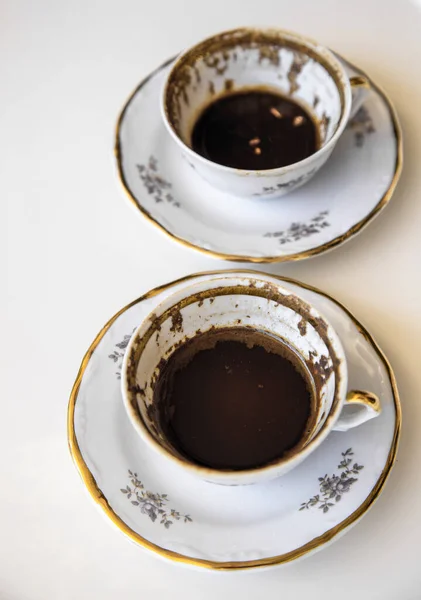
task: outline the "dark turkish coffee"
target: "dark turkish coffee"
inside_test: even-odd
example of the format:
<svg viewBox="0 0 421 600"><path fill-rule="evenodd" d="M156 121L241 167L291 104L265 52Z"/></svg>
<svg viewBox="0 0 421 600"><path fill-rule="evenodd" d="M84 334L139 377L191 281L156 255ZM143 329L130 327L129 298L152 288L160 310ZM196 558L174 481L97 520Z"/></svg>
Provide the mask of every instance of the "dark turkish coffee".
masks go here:
<svg viewBox="0 0 421 600"><path fill-rule="evenodd" d="M275 337L244 327L212 330L198 335L174 351L162 369L155 388L154 399L159 412L161 426L166 436L176 449L195 463L218 469L250 469L269 463L281 457L305 437L311 428L314 401L310 377L305 367L294 351Z"/></svg>
<svg viewBox="0 0 421 600"><path fill-rule="evenodd" d="M251 90L231 93L217 99L206 108L197 120L192 133L192 148L199 154L216 163L240 169L253 170L263 170L286 166L303 160L318 150L318 130L311 116L297 103L269 91Z"/></svg>

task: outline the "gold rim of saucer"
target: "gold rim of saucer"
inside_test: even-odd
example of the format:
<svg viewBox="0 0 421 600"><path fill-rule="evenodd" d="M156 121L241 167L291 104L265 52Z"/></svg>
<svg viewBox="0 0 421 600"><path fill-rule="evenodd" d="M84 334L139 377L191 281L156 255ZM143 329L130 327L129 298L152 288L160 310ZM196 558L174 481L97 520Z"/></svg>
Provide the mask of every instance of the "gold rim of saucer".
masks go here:
<svg viewBox="0 0 421 600"><path fill-rule="evenodd" d="M173 57L166 61L142 80L128 98L118 118L115 135L115 153L118 176L122 186L133 206L142 213L145 218L172 239L187 247L220 259L240 263L244 262L253 263L269 263L295 261L312 257L337 247L358 233L373 220L376 215L389 203L400 177L403 164L403 150L402 133L396 112L391 101L387 95L367 74L337 53L333 52L336 57L348 66L356 71L367 79L372 87L383 99L387 105L393 125L397 151L394 174L389 187L369 214L351 227L344 233L325 243L305 251L287 255L268 256L258 257L222 253L204 248L180 237L170 231L153 217L150 212L140 205L130 190L123 171L120 138L121 125L127 109L131 101L142 88L154 75L174 61L177 57Z"/></svg>
<svg viewBox="0 0 421 600"><path fill-rule="evenodd" d="M347 308L331 296L315 287L291 278L271 275L281 281L297 285L323 296L336 304L352 321L359 331L372 346L387 371L392 390L396 416L394 433L388 457L385 466L372 490L358 509L337 525L299 548L284 554L255 560L219 562L193 558L161 547L147 540L130 528L112 509L84 460L78 444L74 424L75 408L82 379L91 357L101 340L118 317L131 307L147 299L155 296L174 285L189 281L199 276L210 276L222 273L234 273L254 275L267 275L258 271L233 269L225 271L219 270L193 274L153 289L127 305L113 316L100 331L84 356L69 399L67 425L69 449L74 462L85 486L93 499L118 529L139 545L172 561L215 570L241 570L278 565L289 562L303 556L330 541L363 516L373 504L380 494L395 462L401 427L401 406L394 373L388 360L371 335Z"/></svg>

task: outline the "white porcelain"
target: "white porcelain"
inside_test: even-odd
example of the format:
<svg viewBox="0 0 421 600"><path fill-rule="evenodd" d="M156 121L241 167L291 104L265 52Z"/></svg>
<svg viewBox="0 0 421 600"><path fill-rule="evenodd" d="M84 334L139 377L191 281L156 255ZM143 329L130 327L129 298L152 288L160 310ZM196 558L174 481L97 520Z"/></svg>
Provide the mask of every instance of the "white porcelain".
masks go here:
<svg viewBox="0 0 421 600"><path fill-rule="evenodd" d="M171 61L158 69L139 85L127 103L120 117L117 129L116 152L119 175L134 207L172 238L186 245L223 259L256 262L267 262L295 260L319 254L340 244L354 236L386 206L392 195L400 174L402 162L401 134L394 110L382 91L371 81L371 87L364 105L346 127L325 167L305 186L278 200L274 198L242 198L216 189L193 170L169 135L162 121L159 104L163 86L171 65ZM361 76L361 72L342 61L349 76ZM269 195L277 196L279 190L275 184L264 191Z"/></svg>
<svg viewBox="0 0 421 600"><path fill-rule="evenodd" d="M369 87L368 80L357 79L353 99L349 78L343 66L329 50L312 41L290 32L272 29L263 30L244 28L218 34L199 43L186 51L176 60L167 76L161 99L163 120L170 134L192 168L213 185L230 194L246 197L265 197L275 195L267 189L276 188L276 196L287 194L309 181L329 158L350 117L359 108ZM194 125L202 110L218 97L232 90L238 90L265 86L301 104L312 117L319 131L320 149L302 161L283 167L257 171L233 168L213 162L196 153L191 146L191 136Z"/></svg>
<svg viewBox="0 0 421 600"><path fill-rule="evenodd" d="M261 567L285 563L316 551L345 533L368 511L382 490L395 458L401 422L399 399L391 367L368 331L337 302L322 292L291 280L271 277L274 282L303 297L331 322L341 340L347 360L349 385L372 390L381 400L382 412L379 417L346 432L332 432L325 441L309 458L288 474L275 480L250 486L227 487L207 483L175 467L152 450L137 433L128 419L121 397L120 380L122 358L133 331L162 302L185 286L209 278L209 274L202 274L153 290L117 313L103 328L86 354L69 402L69 442L73 458L85 485L98 507L122 532L139 545L168 559L200 567L226 569Z"/></svg>
<svg viewBox="0 0 421 600"><path fill-rule="evenodd" d="M320 446L332 430L344 431L380 415L380 403L376 397L369 395L375 404L367 402L364 392L359 392L355 405L356 393L348 394L346 357L335 330L315 308L272 277L265 275L230 276L222 272L219 277L213 276L191 285L185 285L156 307L141 324L133 335L127 348L122 369L122 393L126 410L135 428L147 444L178 467L209 482L227 485L253 484L284 475L297 466ZM220 327L247 327L266 332L280 339L296 352L311 378L316 402L315 417L309 433L283 457L259 468L244 470L217 470L195 464L178 451L167 438L159 421L159 411L155 410L154 384L158 379L162 366L179 346L199 334Z"/></svg>

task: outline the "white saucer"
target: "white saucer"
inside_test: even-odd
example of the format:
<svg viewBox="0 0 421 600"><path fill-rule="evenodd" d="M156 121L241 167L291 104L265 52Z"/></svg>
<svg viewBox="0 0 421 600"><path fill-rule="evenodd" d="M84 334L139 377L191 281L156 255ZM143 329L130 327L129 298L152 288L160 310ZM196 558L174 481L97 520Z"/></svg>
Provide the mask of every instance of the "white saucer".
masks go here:
<svg viewBox="0 0 421 600"><path fill-rule="evenodd" d="M392 195L400 175L402 163L402 143L400 129L394 109L384 93L371 81L372 89L364 105L348 126L326 166L306 185L282 198L246 199L221 192L202 179L179 153L178 148L165 129L160 112L159 97L171 60L157 69L140 84L126 103L118 121L116 139L116 156L120 179L134 206L155 225L181 243L219 258L236 261L269 262L296 260L316 255L333 248L355 235L385 207ZM343 60L350 75L363 73Z"/></svg>
<svg viewBox="0 0 421 600"><path fill-rule="evenodd" d="M128 420L121 396L119 374L124 350L134 329L161 301L180 287L205 277L218 276L220 272L190 276L149 292L120 311L108 322L95 339L82 362L69 402L68 430L71 453L84 483L95 502L117 527L139 545L169 559L202 567L218 569L239 569L276 565L296 559L321 548L344 533L366 513L382 490L395 458L400 430L401 416L400 404L394 376L388 361L365 328L339 303L322 292L293 280L275 277L316 307L332 323L343 343L349 367L349 386L374 391L380 398L383 409L379 417L347 432L335 432L301 465L283 477L265 484L231 487L215 485L198 480L151 451L140 438Z"/></svg>

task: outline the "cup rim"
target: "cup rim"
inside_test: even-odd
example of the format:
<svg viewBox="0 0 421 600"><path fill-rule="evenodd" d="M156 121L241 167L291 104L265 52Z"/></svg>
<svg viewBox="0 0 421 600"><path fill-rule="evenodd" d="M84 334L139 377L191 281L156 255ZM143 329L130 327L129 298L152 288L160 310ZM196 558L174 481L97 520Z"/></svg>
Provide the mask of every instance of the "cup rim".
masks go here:
<svg viewBox="0 0 421 600"><path fill-rule="evenodd" d="M292 468L304 459L323 442L332 429L340 415L345 401L347 389L347 363L345 353L339 338L327 319L320 312L294 292L291 292L286 288L270 278L254 277L249 276L223 277L218 276L182 288L162 301L142 322L133 333L126 350L122 365L121 386L123 402L132 425L143 440L163 457L189 472L205 480L222 482L235 478L240 484L242 479L251 482L276 477L280 469L290 463ZM304 318L319 319L325 326L326 335L324 342L328 341L329 352L333 351L338 363L334 366L335 378L334 399L329 413L319 431L303 446L291 455L281 457L263 465L247 469L217 469L194 463L187 458L183 460L159 443L148 429L140 413L135 395L129 389L128 369L137 345L151 331L144 346L161 323L167 319L166 315L183 301L190 300L187 305L196 302L198 297L196 288L206 286L202 292L216 296L221 287L207 287L207 284L234 278L237 282L231 287L244 288L240 280L247 280L276 287L280 294L285 290L289 296L296 298L308 309L308 313L293 309ZM268 297L262 293L257 293L260 288L254 288L255 296ZM144 348L142 348L136 362L136 368Z"/></svg>
<svg viewBox="0 0 421 600"><path fill-rule="evenodd" d="M167 74L161 93L160 102L161 115L167 131L180 147L193 159L197 160L206 166L210 166L228 174L270 176L284 174L299 168L308 166L323 154L334 147L347 124L351 108L351 86L344 67L339 60L328 48L309 38L287 30L275 28L267 28L242 27L222 31L205 38L180 53L176 58ZM168 91L171 77L175 69L179 67L180 63L203 46L218 38L225 36L243 33L254 33L272 34L303 47L317 57L318 61L329 71L341 93L341 115L336 130L328 142L311 155L300 161L281 167L257 170L236 168L214 162L199 154L183 141L172 124L167 106Z"/></svg>

